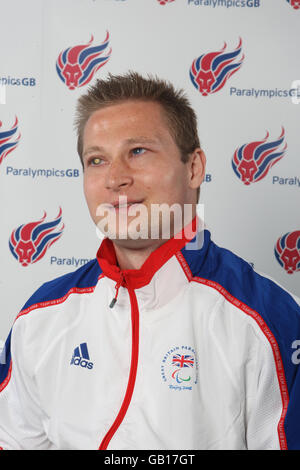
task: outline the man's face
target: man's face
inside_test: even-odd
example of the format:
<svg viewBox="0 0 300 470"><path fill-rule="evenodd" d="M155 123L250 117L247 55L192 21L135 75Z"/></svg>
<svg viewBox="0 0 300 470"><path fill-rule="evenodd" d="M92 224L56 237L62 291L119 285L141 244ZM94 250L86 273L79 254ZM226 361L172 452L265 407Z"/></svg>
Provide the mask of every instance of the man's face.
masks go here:
<svg viewBox="0 0 300 470"><path fill-rule="evenodd" d="M116 207L115 213L121 218L127 217L128 223L126 227L133 226L132 222L141 214L145 219L145 209L148 216L146 224L149 239L151 223L150 212L153 205L165 204L170 207L175 203L182 205L196 203L196 191L195 180L191 185L191 165L182 163L180 152L169 130L167 122L160 105L154 102L134 101L127 101L119 104L112 105L94 112L87 122L84 130L83 139L84 190L91 217L97 225L104 220L113 220L107 218L108 212L99 212L99 206L103 208L105 204L110 204ZM132 238L127 227L125 232L122 223L111 224L106 235L110 238ZM127 197L128 206L122 206L123 201L120 196ZM144 212L134 212L139 208L139 204L143 205ZM114 229L118 237L110 236Z"/></svg>

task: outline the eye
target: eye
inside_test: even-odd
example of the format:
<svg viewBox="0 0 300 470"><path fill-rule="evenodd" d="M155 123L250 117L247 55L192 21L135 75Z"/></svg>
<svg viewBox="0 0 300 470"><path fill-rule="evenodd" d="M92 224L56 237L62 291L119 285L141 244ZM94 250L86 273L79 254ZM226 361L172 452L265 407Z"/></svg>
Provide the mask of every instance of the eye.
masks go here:
<svg viewBox="0 0 300 470"><path fill-rule="evenodd" d="M89 165L93 166L97 166L101 165L102 159L98 157L91 157L88 161L88 165L91 166Z"/></svg>
<svg viewBox="0 0 300 470"><path fill-rule="evenodd" d="M133 149L130 151L134 154L132 155L140 155L144 153L145 153L146 149L141 147L138 147Z"/></svg>

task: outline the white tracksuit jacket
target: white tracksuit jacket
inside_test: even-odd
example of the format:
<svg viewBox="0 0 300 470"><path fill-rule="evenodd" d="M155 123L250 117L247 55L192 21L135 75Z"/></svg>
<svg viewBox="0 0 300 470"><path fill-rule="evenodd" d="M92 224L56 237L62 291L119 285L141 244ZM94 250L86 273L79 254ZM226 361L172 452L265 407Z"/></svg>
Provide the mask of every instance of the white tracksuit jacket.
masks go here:
<svg viewBox="0 0 300 470"><path fill-rule="evenodd" d="M227 250L218 247L211 241L209 232L205 230L203 246L197 248L193 242L173 238L154 251L139 270L118 270L112 241L104 239L95 260L75 271L45 284L32 296L16 319L6 344L0 367L0 446L4 449L228 449L300 449L300 380L298 368L299 357L293 345L295 340L300 340L300 314L299 301L270 280L255 273L250 265ZM114 296L117 300L112 309L110 305Z"/></svg>

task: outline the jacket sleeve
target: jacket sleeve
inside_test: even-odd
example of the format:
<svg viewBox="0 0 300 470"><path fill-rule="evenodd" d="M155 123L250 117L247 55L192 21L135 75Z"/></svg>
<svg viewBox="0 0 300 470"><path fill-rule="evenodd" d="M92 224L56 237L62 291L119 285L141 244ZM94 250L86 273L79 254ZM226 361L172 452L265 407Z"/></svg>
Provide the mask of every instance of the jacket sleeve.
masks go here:
<svg viewBox="0 0 300 470"><path fill-rule="evenodd" d="M26 366L26 344L24 344L22 330L22 319L16 321L6 342L0 357L0 448L7 450L27 450L31 449L40 450L53 448L52 444L47 438L44 427L45 420L39 402L38 394L35 385L34 378Z"/></svg>
<svg viewBox="0 0 300 470"><path fill-rule="evenodd" d="M273 324L269 323L270 328L265 336L269 341L260 340L260 345L257 352L256 368L252 385L251 395L247 402L247 429L246 436L248 449L265 450L271 449L292 450L300 450L300 371L299 367L300 359L300 300L293 296L289 303L279 305L280 315L274 315L276 320Z"/></svg>
<svg viewBox="0 0 300 470"><path fill-rule="evenodd" d="M283 412L285 404L283 404L280 386L271 346L260 338L259 345L257 352L256 367L252 378L251 391L251 395L247 397L246 441L248 450L279 450L285 447L284 441L280 441L279 429L282 424Z"/></svg>

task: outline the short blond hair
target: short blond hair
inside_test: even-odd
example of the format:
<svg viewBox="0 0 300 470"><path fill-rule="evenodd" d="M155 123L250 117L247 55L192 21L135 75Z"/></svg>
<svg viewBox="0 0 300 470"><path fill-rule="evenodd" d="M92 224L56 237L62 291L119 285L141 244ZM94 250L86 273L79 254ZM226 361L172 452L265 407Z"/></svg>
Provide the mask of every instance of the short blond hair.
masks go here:
<svg viewBox="0 0 300 470"><path fill-rule="evenodd" d="M181 159L185 164L188 160L190 155L196 148L200 148L200 143L197 130L197 117L182 89L176 90L171 83L150 75L146 78L135 72L130 71L123 75L115 75L109 74L107 79L98 79L94 85L90 86L87 92L78 99L75 118L75 127L77 134L77 150L83 166L83 136L85 125L93 113L102 108L125 101L133 100L150 101L160 104L167 120L169 130L181 153Z"/></svg>

